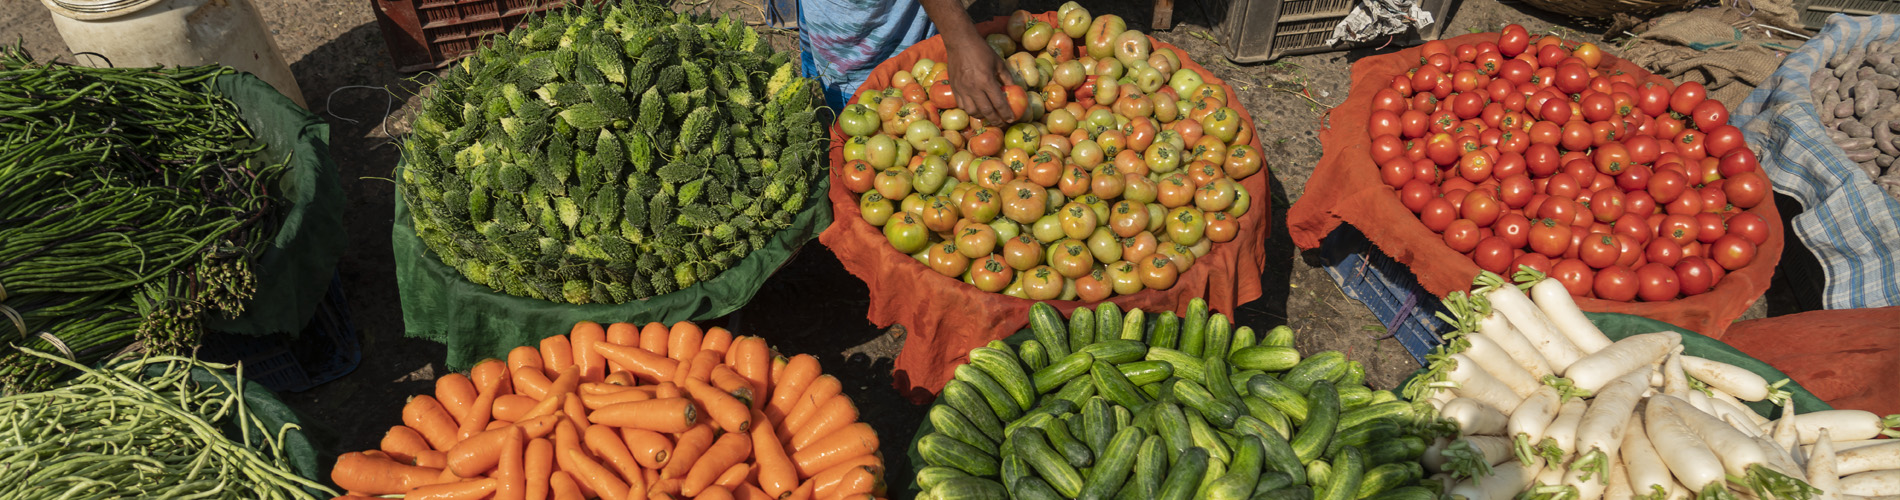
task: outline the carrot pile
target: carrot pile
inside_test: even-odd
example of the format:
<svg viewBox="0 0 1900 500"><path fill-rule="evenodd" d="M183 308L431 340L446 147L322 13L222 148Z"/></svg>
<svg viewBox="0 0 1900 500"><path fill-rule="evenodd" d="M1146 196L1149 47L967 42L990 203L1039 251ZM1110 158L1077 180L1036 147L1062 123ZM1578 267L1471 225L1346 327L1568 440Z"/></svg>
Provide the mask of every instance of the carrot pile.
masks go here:
<svg viewBox="0 0 1900 500"><path fill-rule="evenodd" d="M415 395L402 410L402 425L392 426L376 449L339 456L331 478L352 499L389 495L428 500L663 499L687 498L752 500L867 499L884 496L878 435L864 422L838 379L823 373L812 355L779 356L759 337L734 337L728 330L682 322L671 325L580 322L568 334L548 337L537 347L517 347L503 360L486 359L468 372L438 378L434 395Z"/></svg>

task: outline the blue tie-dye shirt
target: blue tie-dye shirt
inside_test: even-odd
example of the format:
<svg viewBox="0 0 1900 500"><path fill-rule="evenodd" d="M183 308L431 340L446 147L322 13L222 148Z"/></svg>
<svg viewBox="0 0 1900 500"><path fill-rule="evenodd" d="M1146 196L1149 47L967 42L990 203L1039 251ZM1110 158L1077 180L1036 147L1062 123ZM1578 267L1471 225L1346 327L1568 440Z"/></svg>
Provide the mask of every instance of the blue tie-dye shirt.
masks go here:
<svg viewBox="0 0 1900 500"><path fill-rule="evenodd" d="M798 0L800 45L805 73L822 83L829 106L839 109L878 64L920 41L937 33L920 2L912 0Z"/></svg>

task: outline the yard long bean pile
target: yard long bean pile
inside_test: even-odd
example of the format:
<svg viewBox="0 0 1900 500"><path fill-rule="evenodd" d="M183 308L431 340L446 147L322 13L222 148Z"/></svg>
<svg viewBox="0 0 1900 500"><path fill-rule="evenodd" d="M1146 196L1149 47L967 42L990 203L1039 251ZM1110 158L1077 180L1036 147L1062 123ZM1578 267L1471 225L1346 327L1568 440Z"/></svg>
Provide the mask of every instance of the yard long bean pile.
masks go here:
<svg viewBox="0 0 1900 500"><path fill-rule="evenodd" d="M0 307L0 342L62 352L84 363L100 359L136 341L152 351L171 351L195 345L204 317L238 315L256 287L249 265L278 227L271 192L287 163L260 159L263 146L246 127L232 102L209 91L214 78L235 73L226 67L108 69L35 62L18 48L0 48ZM9 393L37 388L59 374L47 360L10 353L0 356L0 390Z"/></svg>
<svg viewBox="0 0 1900 500"><path fill-rule="evenodd" d="M268 429L243 400L243 377L217 378L218 384L194 384L191 369L223 370L231 367L174 356L156 356L114 361L99 370L62 359L59 355L22 349L23 354L78 370L79 376L51 390L0 397L0 493L2 499L96 498L315 499L311 491L328 491L324 486L290 472L282 434L291 428ZM241 440L226 437L226 427L234 427Z"/></svg>

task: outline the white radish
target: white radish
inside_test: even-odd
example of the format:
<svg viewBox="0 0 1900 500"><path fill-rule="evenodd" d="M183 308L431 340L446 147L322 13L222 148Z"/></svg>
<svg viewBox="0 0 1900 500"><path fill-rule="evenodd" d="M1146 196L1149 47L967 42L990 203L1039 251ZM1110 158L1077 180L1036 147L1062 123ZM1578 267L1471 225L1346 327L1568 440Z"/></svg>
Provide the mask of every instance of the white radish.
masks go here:
<svg viewBox="0 0 1900 500"><path fill-rule="evenodd" d="M1828 430L1822 429L1818 434L1813 448L1807 456L1807 475L1812 486L1822 492L1817 498L1830 498L1839 496L1839 478L1838 457L1834 450L1830 439Z"/></svg>
<svg viewBox="0 0 1900 500"><path fill-rule="evenodd" d="M1459 435L1495 435L1504 433L1508 418L1499 410L1474 399L1461 397L1452 400L1439 411L1441 417L1450 420L1459 426Z"/></svg>
<svg viewBox="0 0 1900 500"><path fill-rule="evenodd" d="M1471 435L1455 440L1441 453L1448 461L1443 467L1455 475L1462 477L1485 477L1493 474L1495 466L1512 461L1511 443L1509 439L1497 436L1479 435Z"/></svg>
<svg viewBox="0 0 1900 500"><path fill-rule="evenodd" d="M1836 441L1831 443L1833 447L1837 452L1869 446L1875 446L1900 442L1900 440L1890 439L1868 439L1866 440ZM1801 445L1803 454L1809 453L1818 442L1817 443ZM1808 441L1818 441L1811 436L1800 436L1807 438ZM1777 419L1777 423L1782 422Z"/></svg>
<svg viewBox="0 0 1900 500"><path fill-rule="evenodd" d="M1583 313L1561 282L1547 278L1539 281L1530 288L1530 295L1549 320L1562 334L1584 353L1595 353L1613 344Z"/></svg>
<svg viewBox="0 0 1900 500"><path fill-rule="evenodd" d="M1453 391L1457 396L1471 398L1496 408L1513 408L1523 400L1508 386L1486 372L1474 361L1463 353L1449 355L1447 359L1451 364L1450 369L1445 372L1446 379L1454 384Z"/></svg>
<svg viewBox="0 0 1900 500"><path fill-rule="evenodd" d="M1505 316L1510 322L1549 363L1552 373L1561 376L1569 365L1582 357L1582 352L1567 338L1552 327L1542 311L1522 291L1506 283L1492 288L1484 294L1494 309Z"/></svg>
<svg viewBox="0 0 1900 500"><path fill-rule="evenodd" d="M1440 473L1445 471L1444 465L1450 460L1443 455L1443 451L1451 444L1451 439L1447 437L1438 437L1428 446L1422 455L1420 461L1426 471L1434 473Z"/></svg>
<svg viewBox="0 0 1900 500"><path fill-rule="evenodd" d="M1656 452L1660 455L1672 474L1692 495L1711 485L1721 486L1726 477L1721 460L1701 438L1685 424L1676 405L1662 404L1664 400L1674 400L1673 396L1659 395L1649 399L1645 412L1645 430Z"/></svg>
<svg viewBox="0 0 1900 500"><path fill-rule="evenodd" d="M1718 388L1711 388L1709 396L1714 400L1722 402L1737 410L1740 415L1746 417L1747 421L1756 426L1766 424L1771 421L1748 407L1736 397Z"/></svg>
<svg viewBox="0 0 1900 500"><path fill-rule="evenodd" d="M1577 428L1588 405L1583 399L1572 399L1561 406L1556 417L1547 428L1543 439L1539 441L1538 452L1553 464L1567 464L1575 452L1575 440Z"/></svg>
<svg viewBox="0 0 1900 500"><path fill-rule="evenodd" d="M1483 335L1468 335L1463 338L1469 344L1463 352L1487 372L1511 388L1520 398L1527 397L1541 386L1540 380L1521 367L1514 358L1494 341Z"/></svg>
<svg viewBox="0 0 1900 500"><path fill-rule="evenodd" d="M1795 457L1798 462L1805 463L1805 457L1799 453L1799 444L1800 440L1798 429L1794 424L1795 419L1791 418L1796 412L1796 405L1791 397L1782 408L1781 419L1775 422L1771 436L1777 445Z"/></svg>
<svg viewBox="0 0 1900 500"><path fill-rule="evenodd" d="M1567 468L1559 464L1548 464L1533 480L1533 485L1530 490L1533 494L1538 491L1553 493L1561 491L1564 474L1568 472Z"/></svg>
<svg viewBox="0 0 1900 500"><path fill-rule="evenodd" d="M1611 460L1610 482L1603 494L1603 500L1633 500L1634 496L1630 487L1628 468L1624 465L1624 460Z"/></svg>
<svg viewBox="0 0 1900 500"><path fill-rule="evenodd" d="M1607 475L1611 462L1616 461L1629 418L1634 412L1642 392L1647 388L1647 374L1640 371L1632 371L1610 383L1599 392L1581 418L1577 428L1574 448L1580 455L1569 467L1583 479L1593 479L1600 484L1607 484Z"/></svg>
<svg viewBox="0 0 1900 500"><path fill-rule="evenodd" d="M1509 355L1516 363L1536 380L1540 380L1545 376L1554 375L1549 362L1510 322L1504 315L1492 311L1478 320L1478 334L1492 341Z"/></svg>
<svg viewBox="0 0 1900 500"><path fill-rule="evenodd" d="M1691 390L1687 382L1687 375L1683 371L1681 364L1681 348L1673 350L1665 360L1662 370L1665 381L1662 387L1663 393L1683 397Z"/></svg>
<svg viewBox="0 0 1900 500"><path fill-rule="evenodd" d="M1529 463L1535 452L1532 446L1542 440L1547 429L1555 418L1562 404L1556 389L1545 386L1525 400L1510 413L1506 428L1506 436L1513 438L1517 457L1524 463Z"/></svg>
<svg viewBox="0 0 1900 500"><path fill-rule="evenodd" d="M1448 489L1446 497L1450 500L1509 500L1530 485L1532 480L1543 470L1543 461L1537 460L1528 465L1509 461L1493 469L1493 475L1481 478L1469 478Z"/></svg>
<svg viewBox="0 0 1900 500"><path fill-rule="evenodd" d="M1682 367L1684 372L1709 386L1726 392L1741 400L1752 401L1760 401L1768 397L1771 392L1767 381L1759 375L1737 366L1694 356L1682 355Z"/></svg>
<svg viewBox="0 0 1900 500"><path fill-rule="evenodd" d="M1872 471L1843 476L1840 480L1840 492L1846 495L1879 496L1900 495L1900 469Z"/></svg>
<svg viewBox="0 0 1900 500"><path fill-rule="evenodd" d="M1752 439L1768 458L1767 465L1777 471L1803 482L1807 481L1806 473L1802 466L1796 463L1787 449L1782 448L1765 436L1757 436Z"/></svg>
<svg viewBox="0 0 1900 500"><path fill-rule="evenodd" d="M1626 374L1649 368L1654 363L1660 360L1681 342L1680 335L1672 331L1634 335L1611 344L1577 361L1568 367L1564 378L1569 380L1577 390L1594 392ZM1647 386L1647 374L1645 370L1642 385Z"/></svg>
<svg viewBox="0 0 1900 500"><path fill-rule="evenodd" d="M1699 391L1692 390L1684 396L1676 396L1701 412L1714 415L1715 410L1711 404L1707 395Z"/></svg>
<svg viewBox="0 0 1900 500"><path fill-rule="evenodd" d="M1669 500L1685 500L1697 498L1697 492L1691 491L1679 480L1673 480L1671 484L1667 498Z"/></svg>
<svg viewBox="0 0 1900 500"><path fill-rule="evenodd" d="M1574 465L1565 472L1561 483L1565 492L1569 495L1569 500L1600 500L1604 495L1607 489L1607 472L1595 474L1596 479L1588 478L1592 473L1579 470Z"/></svg>
<svg viewBox="0 0 1900 500"><path fill-rule="evenodd" d="M1868 446L1863 446L1836 452L1838 470L1840 475L1846 475L1875 470L1892 469L1900 469L1900 440L1886 440L1887 443Z"/></svg>
<svg viewBox="0 0 1900 500"><path fill-rule="evenodd" d="M1742 478L1760 496L1766 497L1789 498L1790 494L1805 488L1805 483L1773 469L1769 457L1752 438L1710 414L1695 411L1685 401L1665 395L1652 398L1649 402L1652 411L1658 407L1673 409L1683 424L1696 435L1720 458L1723 469L1729 474Z"/></svg>
<svg viewBox="0 0 1900 500"><path fill-rule="evenodd" d="M1760 429L1748 421L1746 417L1740 415L1734 410L1719 400L1709 400L1713 410L1712 414L1722 421L1751 438L1762 437Z"/></svg>
<svg viewBox="0 0 1900 500"><path fill-rule="evenodd" d="M1629 472L1629 488L1634 496L1658 499L1666 498L1675 482L1662 457L1649 441L1641 413L1632 413L1628 418L1624 442L1620 448L1621 462L1625 464Z"/></svg>
<svg viewBox="0 0 1900 500"><path fill-rule="evenodd" d="M1900 415L1890 416L1885 419L1871 412L1860 410L1823 410L1796 415L1794 422L1802 439L1802 444L1812 444L1817 432L1822 428L1830 429L1832 437L1839 441L1849 441L1873 439L1882 435L1894 437L1897 433L1888 429L1900 419Z"/></svg>

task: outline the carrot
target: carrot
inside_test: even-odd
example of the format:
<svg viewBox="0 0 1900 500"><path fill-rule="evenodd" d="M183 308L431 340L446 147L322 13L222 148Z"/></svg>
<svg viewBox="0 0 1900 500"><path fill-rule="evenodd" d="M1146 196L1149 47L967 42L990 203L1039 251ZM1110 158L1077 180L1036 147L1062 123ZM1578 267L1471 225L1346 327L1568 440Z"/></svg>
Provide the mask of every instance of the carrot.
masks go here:
<svg viewBox="0 0 1900 500"><path fill-rule="evenodd" d="M553 454L555 466L560 470L569 471L576 471L576 467L566 451L580 449L580 436L578 431L570 420L564 419L556 425L552 440L554 445ZM581 483L584 487L586 483Z"/></svg>
<svg viewBox="0 0 1900 500"><path fill-rule="evenodd" d="M557 394L541 400L533 407L528 410L522 417L523 420L528 420L550 415L558 415L564 407L564 402L568 398L573 396L570 394Z"/></svg>
<svg viewBox="0 0 1900 500"><path fill-rule="evenodd" d="M784 369L776 371L782 373L772 389L770 401L764 411L767 418L776 423L784 421L787 414L791 412L800 397L821 373L819 364L816 358L807 354L800 354L789 359Z"/></svg>
<svg viewBox="0 0 1900 500"><path fill-rule="evenodd" d="M776 500L778 497L771 496L766 492L758 487L750 484L743 484L733 491L736 500Z"/></svg>
<svg viewBox="0 0 1900 500"><path fill-rule="evenodd" d="M826 498L833 498L842 496L847 497L855 495L877 494L884 486L880 477L879 471L870 467L861 466L848 470L841 481Z"/></svg>
<svg viewBox="0 0 1900 500"><path fill-rule="evenodd" d="M696 325L689 321L682 321L673 324L669 329L667 347L668 351L667 356L673 359L684 361L692 358L697 355L703 340L703 331Z"/></svg>
<svg viewBox="0 0 1900 500"><path fill-rule="evenodd" d="M781 500L811 500L814 496L814 485L809 480L792 492L781 498Z"/></svg>
<svg viewBox="0 0 1900 500"><path fill-rule="evenodd" d="M547 394L563 394L576 391L580 380L580 372L577 366L570 365L568 367L561 369L557 377L552 383L548 385Z"/></svg>
<svg viewBox="0 0 1900 500"><path fill-rule="evenodd" d="M606 340L611 343L624 346L638 346L640 339L640 326L631 323L617 322L607 326L606 333Z"/></svg>
<svg viewBox="0 0 1900 500"><path fill-rule="evenodd" d="M543 368L543 364L541 356L539 352L535 347L527 346L518 346L509 351L507 355L507 366L510 373L524 367L537 369L538 370Z"/></svg>
<svg viewBox="0 0 1900 500"><path fill-rule="evenodd" d="M756 469L753 465L745 462L740 462L728 468L713 480L712 487L736 488L740 485L756 481L750 481Z"/></svg>
<svg viewBox="0 0 1900 500"><path fill-rule="evenodd" d="M431 483L441 470L402 464L391 460L371 457L362 453L352 452L339 457L332 471L331 480L343 489L369 495L378 495L403 493L417 486Z"/></svg>
<svg viewBox="0 0 1900 500"><path fill-rule="evenodd" d="M863 455L867 455L877 450L879 442L876 433L868 424L860 422L852 424L831 434L805 448L798 451L791 457L801 476L808 477L844 461Z"/></svg>
<svg viewBox="0 0 1900 500"><path fill-rule="evenodd" d="M503 420L492 420L484 427L483 431L493 430L499 428L512 426L514 422Z"/></svg>
<svg viewBox="0 0 1900 500"><path fill-rule="evenodd" d="M734 341L731 332L721 327L714 326L708 329L705 332L700 345L700 350L710 350L725 353L729 350Z"/></svg>
<svg viewBox="0 0 1900 500"><path fill-rule="evenodd" d="M680 362L639 348L596 342L595 351L607 359L618 363L636 376L648 381L657 382L670 379L678 369Z"/></svg>
<svg viewBox="0 0 1900 500"><path fill-rule="evenodd" d="M749 435L742 432L728 432L717 439L695 462L685 476L681 486L681 494L690 497L695 497L706 487L712 484L717 477L735 464L743 462L751 452L752 448Z"/></svg>
<svg viewBox="0 0 1900 500"><path fill-rule="evenodd" d="M405 424L416 430L427 439L434 450L446 450L453 446L458 439L456 421L438 400L428 395L420 395L412 398L404 405L402 418Z"/></svg>
<svg viewBox="0 0 1900 500"><path fill-rule="evenodd" d="M754 459L758 466L758 483L773 499L781 496L797 487L798 479L797 472L785 450L776 436L772 426L768 425L754 425L751 431ZM763 418L763 414L755 411L754 419Z"/></svg>
<svg viewBox="0 0 1900 500"><path fill-rule="evenodd" d="M499 420L518 421L527 415L528 411L538 404L537 400L527 396L516 394L506 394L496 398L491 408L491 414L494 418Z"/></svg>
<svg viewBox="0 0 1900 500"><path fill-rule="evenodd" d="M608 384L632 387L638 383L630 372L610 360L610 364L613 370L608 376L603 378L602 382Z"/></svg>
<svg viewBox="0 0 1900 500"><path fill-rule="evenodd" d="M424 486L436 484L442 484L459 482L468 479L457 475L450 469L443 467L435 479L426 484L418 486Z"/></svg>
<svg viewBox="0 0 1900 500"><path fill-rule="evenodd" d="M447 452L447 466L459 477L469 478L481 476L498 465L505 445L512 439L518 440L523 433L519 427L510 426L502 429L482 432L461 441Z"/></svg>
<svg viewBox="0 0 1900 500"><path fill-rule="evenodd" d="M582 381L596 382L602 379L607 372L607 364L604 358L594 351L594 343L606 341L606 333L602 325L591 321L582 321L575 324L569 335L573 349L573 361L580 366Z"/></svg>
<svg viewBox="0 0 1900 500"><path fill-rule="evenodd" d="M735 496L731 491L724 487L714 485L702 491L699 495L695 497L695 500L734 500Z"/></svg>
<svg viewBox="0 0 1900 500"><path fill-rule="evenodd" d="M661 491L652 491L647 495L647 500L676 500L674 496Z"/></svg>
<svg viewBox="0 0 1900 500"><path fill-rule="evenodd" d="M516 393L538 400L546 399L548 390L552 383L547 377L543 369L537 366L525 366L511 370L512 380Z"/></svg>
<svg viewBox="0 0 1900 500"><path fill-rule="evenodd" d="M774 356L772 362L770 369L770 375L769 379L771 386L776 386L782 378L784 370L788 364L787 358L780 356Z"/></svg>
<svg viewBox="0 0 1900 500"><path fill-rule="evenodd" d="M403 498L407 500L475 500L485 498L496 489L496 480L492 478L471 480L418 487L405 494Z"/></svg>
<svg viewBox="0 0 1900 500"><path fill-rule="evenodd" d="M690 399L675 397L643 400L619 403L596 410L587 417L591 423L626 428L643 429L667 433L678 433L688 431L698 420L698 412Z"/></svg>
<svg viewBox="0 0 1900 500"><path fill-rule="evenodd" d="M884 469L882 460L873 455L865 455L845 461L810 477L810 481L814 486L813 495L822 498L832 498L831 492L843 481L845 476L853 470L862 467L869 467L875 472L880 474Z"/></svg>
<svg viewBox="0 0 1900 500"><path fill-rule="evenodd" d="M469 378L459 373L451 373L436 379L435 384L435 398L458 423L478 396L478 390Z"/></svg>
<svg viewBox="0 0 1900 500"><path fill-rule="evenodd" d="M643 468L642 473L644 483L646 484L649 491L651 490L653 485L660 481L659 472L658 468Z"/></svg>
<svg viewBox="0 0 1900 500"><path fill-rule="evenodd" d="M714 442L714 429L708 425L697 425L682 434L676 439L671 456L662 470L660 476L662 480L681 477L696 463Z"/></svg>
<svg viewBox="0 0 1900 500"><path fill-rule="evenodd" d="M477 381L476 388L479 395L467 409L459 421L459 437L464 439L482 431L492 418L493 401L498 397L504 378L500 375L506 372L504 361L489 359L477 364L471 371Z"/></svg>
<svg viewBox="0 0 1900 500"><path fill-rule="evenodd" d="M446 453L442 451L430 450L416 455L416 465L433 469L447 469Z"/></svg>
<svg viewBox="0 0 1900 500"><path fill-rule="evenodd" d="M790 446L792 450L801 450L837 430L857 421L859 417L859 412L849 397L840 394L819 406L811 418L794 433Z"/></svg>
<svg viewBox="0 0 1900 500"><path fill-rule="evenodd" d="M528 439L520 430L509 434L502 446L501 454L492 477L496 480L495 496L493 500L524 500L526 495L525 449Z"/></svg>
<svg viewBox="0 0 1900 500"><path fill-rule="evenodd" d="M524 435L527 439L531 439L544 437L551 433L561 421L565 420L565 417L560 415L545 415L521 421L514 425L523 429Z"/></svg>
<svg viewBox="0 0 1900 500"><path fill-rule="evenodd" d="M751 420L749 409L737 399L697 379L687 379L684 386L699 405L704 408L710 418L725 431L731 433L744 433L750 430Z"/></svg>
<svg viewBox="0 0 1900 500"><path fill-rule="evenodd" d="M587 450L595 456L600 458L623 479L628 482L641 482L641 466L633 456L618 434L611 426L593 426L583 433L583 441Z"/></svg>
<svg viewBox="0 0 1900 500"><path fill-rule="evenodd" d="M620 403L642 401L653 399L645 391L628 390L610 394L599 395L585 394L580 396L583 406L591 410L597 410Z"/></svg>
<svg viewBox="0 0 1900 500"><path fill-rule="evenodd" d="M590 458L579 448L568 448L564 453L572 467L563 467L563 470L572 473L579 483L592 490L604 500L623 500L629 487L626 483L616 476L614 472Z"/></svg>
<svg viewBox="0 0 1900 500"><path fill-rule="evenodd" d="M763 396L770 385L769 378L770 374L771 358L768 345L764 339L759 337L749 337L743 342L737 342L732 348L738 353L733 368L737 373L751 383L753 393ZM763 400L759 399L748 404L753 409L762 408Z"/></svg>
<svg viewBox="0 0 1900 500"><path fill-rule="evenodd" d="M672 498L680 495L681 486L683 479L679 478L666 478L653 483L649 488L649 494L661 494L666 495L666 498Z"/></svg>
<svg viewBox="0 0 1900 500"><path fill-rule="evenodd" d="M538 437L529 441L523 455L524 473L526 480L526 500L545 500L549 497L550 483L550 477L553 467L553 444L550 440Z"/></svg>
<svg viewBox="0 0 1900 500"><path fill-rule="evenodd" d="M361 452L363 454L370 457L388 460L395 460L381 450L372 449Z"/></svg>
<svg viewBox="0 0 1900 500"><path fill-rule="evenodd" d="M700 380L706 380L709 376L712 367L720 364L719 353L712 351L699 351L696 355L680 365L676 370L670 380L678 384L689 378L696 378Z"/></svg>
<svg viewBox="0 0 1900 500"><path fill-rule="evenodd" d="M660 433L648 430L628 428L619 430L624 445L641 467L649 469L659 469L665 465L673 447L672 441Z"/></svg>
<svg viewBox="0 0 1900 500"><path fill-rule="evenodd" d="M669 332L665 325L655 322L650 322L642 327L638 347L651 353L664 357L668 357L668 340Z"/></svg>
<svg viewBox="0 0 1900 500"><path fill-rule="evenodd" d="M414 429L401 425L390 427L380 444L379 449L398 462L413 464L417 454L431 450L430 445L426 439Z"/></svg>
<svg viewBox="0 0 1900 500"><path fill-rule="evenodd" d="M758 399L754 397L756 393L750 382L742 377L725 364L716 364L709 374L708 380L715 387L730 394L743 402L749 403Z"/></svg>
<svg viewBox="0 0 1900 500"><path fill-rule="evenodd" d="M544 370L551 378L563 370L574 365L573 348L569 338L564 335L554 335L540 340L540 352L542 356Z"/></svg>
<svg viewBox="0 0 1900 500"><path fill-rule="evenodd" d="M491 386L498 396L505 394L513 394L510 378L510 370L503 360L488 359L479 363L470 369L469 377L478 391L487 391Z"/></svg>
<svg viewBox="0 0 1900 500"><path fill-rule="evenodd" d="M587 419L587 411L579 397L575 397L569 396L564 403L564 414L572 421L573 421L577 431L584 431L591 425Z"/></svg>
<svg viewBox="0 0 1900 500"><path fill-rule="evenodd" d="M800 428L812 415L820 404L825 402L842 391L842 383L830 375L821 375L814 380L804 393L799 396L797 402L793 408L786 416L777 430L779 435L783 438L788 438L792 435L791 431Z"/></svg>
<svg viewBox="0 0 1900 500"><path fill-rule="evenodd" d="M654 386L655 398L685 397L679 386L668 380L667 382L661 382Z"/></svg>
<svg viewBox="0 0 1900 500"><path fill-rule="evenodd" d="M570 473L566 471L554 471L549 478L549 484L551 492L550 498L557 500L586 500L586 497Z"/></svg>

